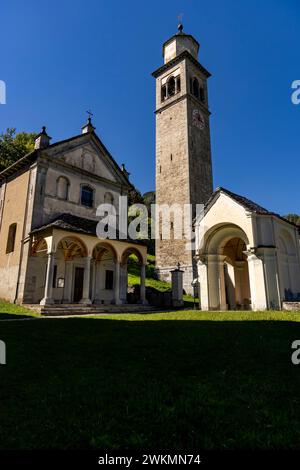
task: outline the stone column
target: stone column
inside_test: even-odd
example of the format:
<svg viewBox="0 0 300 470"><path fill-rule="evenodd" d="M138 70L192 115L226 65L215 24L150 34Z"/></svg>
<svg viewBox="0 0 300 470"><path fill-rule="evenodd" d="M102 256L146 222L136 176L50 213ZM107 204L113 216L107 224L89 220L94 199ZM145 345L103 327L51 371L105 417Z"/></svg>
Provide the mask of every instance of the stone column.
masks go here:
<svg viewBox="0 0 300 470"><path fill-rule="evenodd" d="M86 304L90 304L92 303L90 297L90 280L91 260L91 256L87 256L85 259L84 279L83 282L83 297L80 303Z"/></svg>
<svg viewBox="0 0 300 470"><path fill-rule="evenodd" d="M227 310L226 289L225 283L225 279L224 266L225 256L218 255L218 266L219 286L219 292L220 306L220 310Z"/></svg>
<svg viewBox="0 0 300 470"><path fill-rule="evenodd" d="M101 303L100 292L100 275L101 265L101 261L96 261L95 264L95 270L94 289L94 293L95 297L94 302L97 303Z"/></svg>
<svg viewBox="0 0 300 470"><path fill-rule="evenodd" d="M265 282L264 269L262 260L258 258L255 254L250 252L248 255L248 263L249 275L251 298L251 305L253 311L265 310L268 308L267 303L266 287Z"/></svg>
<svg viewBox="0 0 300 470"><path fill-rule="evenodd" d="M144 264L142 264L141 269L141 273L140 292L140 300L142 305L147 305L148 303L148 301L146 299L146 289L145 285L146 271L146 265Z"/></svg>
<svg viewBox="0 0 300 470"><path fill-rule="evenodd" d="M91 285L91 299L92 303L94 302L95 298L95 292L96 268L96 263L97 263L95 259L93 259L91 263L92 270Z"/></svg>
<svg viewBox="0 0 300 470"><path fill-rule="evenodd" d="M264 267L265 281L266 287L267 305L269 309L276 310L281 309L281 304L279 287L277 266L276 253L276 247L266 247L260 250L260 258L261 256Z"/></svg>
<svg viewBox="0 0 300 470"><path fill-rule="evenodd" d="M180 269L180 266L178 262L178 268L172 271L171 270L172 284L172 305L175 307L181 307L184 305L183 296L183 273L184 271Z"/></svg>
<svg viewBox="0 0 300 470"><path fill-rule="evenodd" d="M71 260L66 260L65 263L65 280L64 293L62 302L65 303L69 303L71 302L72 290L72 275L73 261Z"/></svg>
<svg viewBox="0 0 300 470"><path fill-rule="evenodd" d="M128 267L127 263L120 265L120 289L119 293L122 305L127 303L127 295L128 281L127 279L128 273L127 271Z"/></svg>
<svg viewBox="0 0 300 470"><path fill-rule="evenodd" d="M202 255L200 256L199 257L198 268L199 290L199 299L200 309L204 311L208 311L209 309L209 304L208 283L208 273L207 260L206 256Z"/></svg>
<svg viewBox="0 0 300 470"><path fill-rule="evenodd" d="M219 284L218 261L218 255L207 255L208 263L208 280L209 302L209 310L220 310L220 288Z"/></svg>
<svg viewBox="0 0 300 470"><path fill-rule="evenodd" d="M225 285L225 292L226 296L227 308L230 310L235 310L237 307L237 300L236 287L237 283L236 276L236 270L235 268L232 264L224 262Z"/></svg>
<svg viewBox="0 0 300 470"><path fill-rule="evenodd" d="M120 262L118 261L116 261L115 266L115 304L117 305L121 305L122 303L122 301L120 297L120 293L121 275L121 269Z"/></svg>
<svg viewBox="0 0 300 470"><path fill-rule="evenodd" d="M40 305L49 305L54 303L54 301L52 295L52 284L53 280L54 262L55 260L54 253L49 253L48 256L47 267L46 280L45 285L44 298L41 300Z"/></svg>

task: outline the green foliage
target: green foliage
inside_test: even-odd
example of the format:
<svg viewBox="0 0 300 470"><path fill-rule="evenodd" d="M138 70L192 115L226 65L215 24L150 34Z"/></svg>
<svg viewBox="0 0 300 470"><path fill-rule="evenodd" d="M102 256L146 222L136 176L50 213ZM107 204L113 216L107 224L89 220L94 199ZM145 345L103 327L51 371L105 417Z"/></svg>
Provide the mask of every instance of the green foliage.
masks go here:
<svg viewBox="0 0 300 470"><path fill-rule="evenodd" d="M154 288L162 292L169 291L171 288L171 284L163 281L161 281L156 278L155 267L155 256L151 255L148 255L146 269L146 286ZM135 255L131 255L128 260L128 285L135 285L140 284L140 267L137 259Z"/></svg>
<svg viewBox="0 0 300 470"><path fill-rule="evenodd" d="M144 193L143 198L143 202L146 206L149 212L150 212L151 208L151 204L154 204L155 202L155 191L151 191Z"/></svg>
<svg viewBox="0 0 300 470"><path fill-rule="evenodd" d="M33 133L20 132L16 134L16 128L8 128L5 133L0 134L0 172L6 168L14 163L25 155L30 152L34 149L34 140L37 134Z"/></svg>
<svg viewBox="0 0 300 470"><path fill-rule="evenodd" d="M142 204L146 206L148 211L148 233L141 234L139 239L144 242L147 247L149 253L155 255L155 240L151 239L151 227L152 223L151 214L151 204L155 202L155 192L150 192L146 193L142 196L140 192L136 189L132 188L128 195L128 208L129 206L128 223L130 223L137 216L136 212L132 210L130 212L130 207L136 204Z"/></svg>
<svg viewBox="0 0 300 470"><path fill-rule="evenodd" d="M129 207L134 204L143 204L143 197L142 197L140 192L134 187L132 187L128 194L128 207Z"/></svg>
<svg viewBox="0 0 300 470"><path fill-rule="evenodd" d="M151 238L151 227L154 222L154 221L151 217L151 204L155 203L155 191L151 191L146 193L143 195L143 203L147 208L149 217L148 218L148 239L146 242L149 254L155 255L155 240Z"/></svg>
<svg viewBox="0 0 300 470"><path fill-rule="evenodd" d="M293 223L299 226L300 226L300 215L296 214L289 214L285 216L284 217L284 218Z"/></svg>

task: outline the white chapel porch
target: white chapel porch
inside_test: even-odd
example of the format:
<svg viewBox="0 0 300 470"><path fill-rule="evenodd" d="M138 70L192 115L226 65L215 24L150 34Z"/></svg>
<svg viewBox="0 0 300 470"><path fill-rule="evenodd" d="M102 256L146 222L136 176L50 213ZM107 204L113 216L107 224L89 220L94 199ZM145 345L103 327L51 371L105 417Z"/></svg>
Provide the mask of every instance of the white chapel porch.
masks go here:
<svg viewBox="0 0 300 470"><path fill-rule="evenodd" d="M300 263L299 232L298 227L246 198L235 194L223 188L218 188L206 205L204 214L196 220L196 232L197 236L196 247L201 304L202 310L253 310L260 311L264 310L281 309L283 302L297 300L300 296Z"/></svg>
<svg viewBox="0 0 300 470"><path fill-rule="evenodd" d="M27 303L45 305L63 304L102 305L121 305L127 303L127 265L129 256L133 254L137 257L140 267L140 304L147 304L145 293L145 269L147 257L147 249L145 245L131 241L99 239L95 234L96 222L68 215L63 215L53 223L32 232L31 249L26 277L26 297L22 302ZM78 230L67 230L68 225L73 228ZM84 227L81 231L78 229L83 223Z"/></svg>

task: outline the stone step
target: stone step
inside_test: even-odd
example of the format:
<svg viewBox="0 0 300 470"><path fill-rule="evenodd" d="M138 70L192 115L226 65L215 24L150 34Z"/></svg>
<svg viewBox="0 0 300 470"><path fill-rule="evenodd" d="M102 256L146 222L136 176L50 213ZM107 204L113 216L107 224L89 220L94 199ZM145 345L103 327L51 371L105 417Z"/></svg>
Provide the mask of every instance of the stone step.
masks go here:
<svg viewBox="0 0 300 470"><path fill-rule="evenodd" d="M74 315L79 315L111 313L119 313L152 312L157 311L157 308L152 306L146 306L135 304L126 304L118 306L114 305L92 306L81 306L72 304L74 305L58 305L41 307L41 314L45 316Z"/></svg>

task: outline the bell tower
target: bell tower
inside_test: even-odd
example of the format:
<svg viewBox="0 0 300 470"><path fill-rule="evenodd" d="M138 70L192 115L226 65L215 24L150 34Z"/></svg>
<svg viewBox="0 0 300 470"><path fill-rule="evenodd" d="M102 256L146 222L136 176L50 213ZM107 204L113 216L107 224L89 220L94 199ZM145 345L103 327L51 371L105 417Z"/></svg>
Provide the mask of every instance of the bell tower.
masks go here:
<svg viewBox="0 0 300 470"><path fill-rule="evenodd" d="M211 75L198 61L199 44L193 36L184 33L182 23L178 27L178 32L163 44L163 54L164 64L152 74L156 80L156 202L157 206L178 204L182 206L186 204L191 204L194 217L196 209L196 204L205 204L213 191L211 153L207 80ZM184 232L182 239L174 239L174 215L171 214L169 222L170 226L170 239L164 238L159 227L159 238L156 242L156 266L159 277L165 280L170 280L170 270L174 269L179 261L184 274L184 289L188 292L192 291L191 283L197 273L194 258L194 252L186 249L186 241Z"/></svg>

